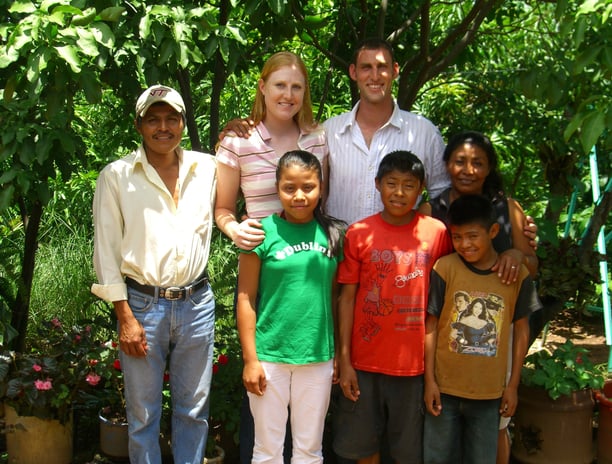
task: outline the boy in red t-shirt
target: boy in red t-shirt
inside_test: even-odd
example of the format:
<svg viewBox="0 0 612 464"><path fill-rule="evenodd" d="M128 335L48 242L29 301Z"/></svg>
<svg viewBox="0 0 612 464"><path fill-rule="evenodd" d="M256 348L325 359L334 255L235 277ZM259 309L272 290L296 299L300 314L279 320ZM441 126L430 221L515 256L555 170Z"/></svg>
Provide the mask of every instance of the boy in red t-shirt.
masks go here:
<svg viewBox="0 0 612 464"><path fill-rule="evenodd" d="M342 285L338 308L339 336L338 361L340 372L340 383L343 393L333 414L334 442L333 446L336 453L344 458L355 459L360 463L377 462L382 436L386 436L392 458L397 462L422 462L423 389L425 317L430 272L435 261L453 250L444 223L413 210L424 187L424 166L415 155L406 151L396 151L385 156L379 166L375 182L384 206L384 211L352 224L346 232L344 259L339 265L338 280Z"/></svg>

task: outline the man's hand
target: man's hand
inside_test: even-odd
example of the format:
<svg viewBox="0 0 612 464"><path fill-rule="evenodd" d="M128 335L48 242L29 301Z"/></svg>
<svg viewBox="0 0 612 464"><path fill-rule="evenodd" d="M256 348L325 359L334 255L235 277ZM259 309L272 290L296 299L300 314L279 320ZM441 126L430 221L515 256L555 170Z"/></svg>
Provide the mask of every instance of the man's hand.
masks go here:
<svg viewBox="0 0 612 464"><path fill-rule="evenodd" d="M249 118L242 119L238 118L229 121L221 131L218 138L220 143L228 134L228 133L233 132L237 136L243 138L248 138L251 134L252 131L255 126L254 121Z"/></svg>
<svg viewBox="0 0 612 464"><path fill-rule="evenodd" d="M148 347L145 331L141 324L132 316L119 323L119 339L120 349L127 355L138 357L143 357L147 355Z"/></svg>

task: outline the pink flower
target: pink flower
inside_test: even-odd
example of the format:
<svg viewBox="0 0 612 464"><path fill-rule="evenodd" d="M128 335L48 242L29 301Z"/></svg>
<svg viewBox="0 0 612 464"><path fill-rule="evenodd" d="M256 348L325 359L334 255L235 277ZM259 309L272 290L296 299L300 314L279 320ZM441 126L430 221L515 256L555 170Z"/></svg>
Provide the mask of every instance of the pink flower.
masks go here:
<svg viewBox="0 0 612 464"><path fill-rule="evenodd" d="M90 372L86 377L86 379L85 379L88 384L92 386L95 386L100 382L101 378L99 375L93 372Z"/></svg>
<svg viewBox="0 0 612 464"><path fill-rule="evenodd" d="M214 363L213 366L212 373L215 374L218 372L219 368L219 367L218 363Z"/></svg>
<svg viewBox="0 0 612 464"><path fill-rule="evenodd" d="M33 364L32 368L35 372L39 372L42 371L42 367L41 366L37 364Z"/></svg>
<svg viewBox="0 0 612 464"><path fill-rule="evenodd" d="M75 335L74 340L77 344L78 343L81 341L81 336L77 334L78 335Z"/></svg>
<svg viewBox="0 0 612 464"><path fill-rule="evenodd" d="M58 329L62 327L62 325L58 318L55 318L51 320L51 323L55 328L59 328Z"/></svg>
<svg viewBox="0 0 612 464"><path fill-rule="evenodd" d="M46 379L48 380L35 380L34 383L36 389L40 391L44 391L51 390L52 388L52 383L51 379Z"/></svg>
<svg viewBox="0 0 612 464"><path fill-rule="evenodd" d="M99 360L95 359L91 359L88 361L90 366L94 366L98 364L99 362Z"/></svg>
<svg viewBox="0 0 612 464"><path fill-rule="evenodd" d="M218 358L218 363L222 365L226 365L228 362L229 361L229 357L228 356L224 354L220 354Z"/></svg>
<svg viewBox="0 0 612 464"><path fill-rule="evenodd" d="M113 363L113 367L117 370L121 370L121 364L119 359L115 359Z"/></svg>
<svg viewBox="0 0 612 464"><path fill-rule="evenodd" d="M117 348L118 347L118 343L114 341L113 342L112 340L111 345L113 348Z"/></svg>

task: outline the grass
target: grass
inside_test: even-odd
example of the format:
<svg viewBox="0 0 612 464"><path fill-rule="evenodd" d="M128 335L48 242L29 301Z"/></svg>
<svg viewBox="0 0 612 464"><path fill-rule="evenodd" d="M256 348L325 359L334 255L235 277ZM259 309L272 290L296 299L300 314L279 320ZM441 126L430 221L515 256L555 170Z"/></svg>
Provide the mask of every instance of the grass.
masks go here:
<svg viewBox="0 0 612 464"><path fill-rule="evenodd" d="M33 282L30 309L30 324L34 326L41 321L58 318L65 324L72 325L80 321L90 319L101 312L109 313L110 305L101 301L90 292L91 284L96 281L92 263L93 247L92 240L85 230L77 230L74 234L61 233L54 237L50 242L41 244L39 248Z"/></svg>
<svg viewBox="0 0 612 464"><path fill-rule="evenodd" d="M35 328L44 321L57 318L65 325L71 325L97 318L108 318L110 324L105 328L114 327L112 306L100 300L90 292L91 284L97 280L92 264L93 242L90 230L86 228L73 228L59 220L52 226L46 225L47 232L43 234L43 239L39 245L32 289L29 324L29 333L33 334ZM227 349L239 349L236 330L233 303L237 272L237 252L232 243L216 228L213 233L208 269L216 301L216 342ZM97 412L78 405L76 416L74 443L74 464L111 463L116 462L103 456L100 452L99 447ZM0 464L8 462L8 456L4 452L0 457ZM236 377L236 382L241 383L240 375ZM240 402L236 403L236 412L240 407Z"/></svg>

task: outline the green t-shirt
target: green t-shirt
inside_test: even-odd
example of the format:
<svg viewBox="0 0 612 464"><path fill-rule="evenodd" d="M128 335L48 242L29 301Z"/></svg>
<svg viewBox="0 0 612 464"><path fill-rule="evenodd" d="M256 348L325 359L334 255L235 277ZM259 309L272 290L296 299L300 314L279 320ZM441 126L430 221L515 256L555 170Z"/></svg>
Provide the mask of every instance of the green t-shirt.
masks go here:
<svg viewBox="0 0 612 464"><path fill-rule="evenodd" d="M338 260L330 255L327 248L327 238L323 229L315 220L305 224L290 223L275 214L262 219L265 240L253 250L259 256L261 263L256 331L256 350L260 360L279 363L302 364L328 361L334 356L332 302L332 284L335 278Z"/></svg>

